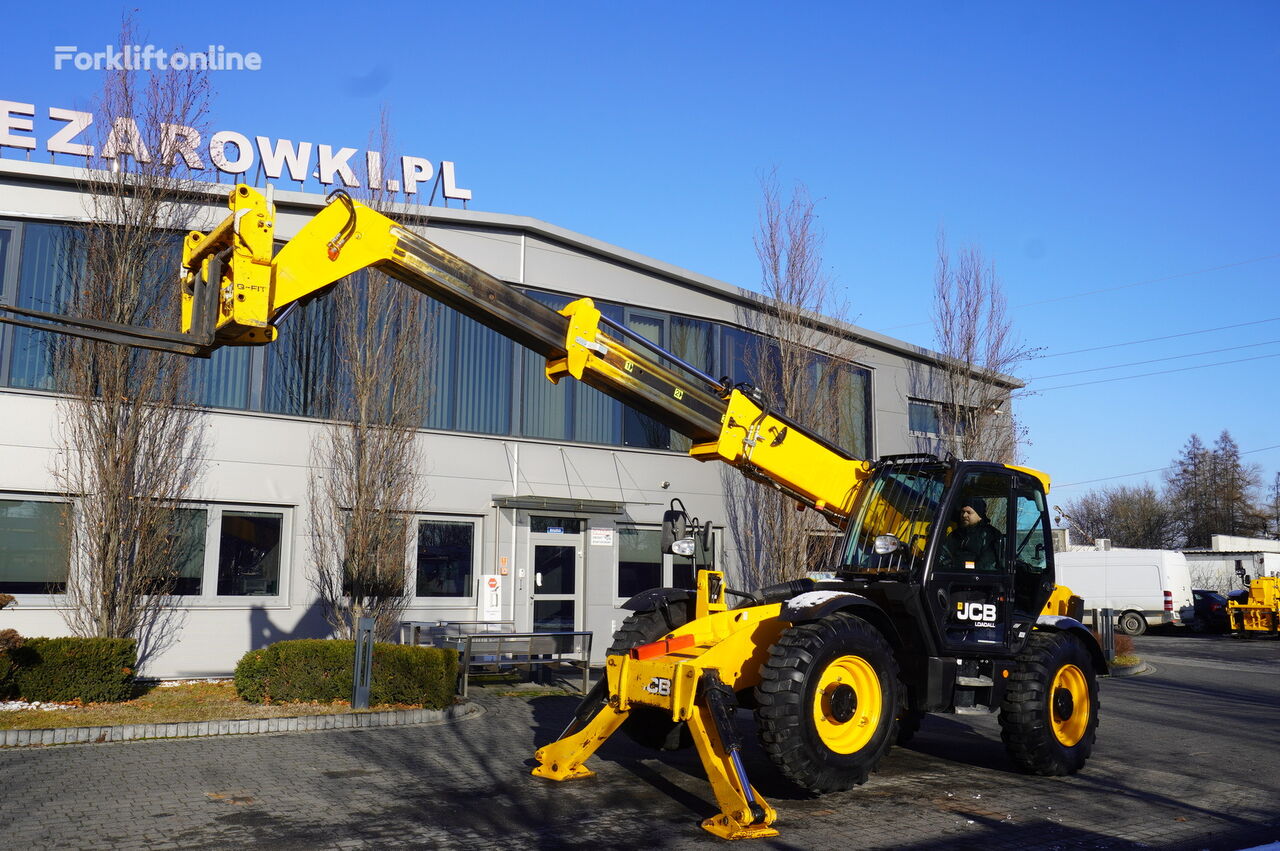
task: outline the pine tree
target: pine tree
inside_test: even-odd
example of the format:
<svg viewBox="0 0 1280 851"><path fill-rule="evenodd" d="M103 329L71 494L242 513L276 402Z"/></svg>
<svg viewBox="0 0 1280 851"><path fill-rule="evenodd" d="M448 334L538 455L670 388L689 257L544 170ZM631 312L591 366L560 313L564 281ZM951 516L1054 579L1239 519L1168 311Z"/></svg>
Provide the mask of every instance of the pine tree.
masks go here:
<svg viewBox="0 0 1280 851"><path fill-rule="evenodd" d="M1198 435L1192 434L1167 476L1168 499L1178 517L1178 527L1185 547L1209 547L1214 534L1250 537L1264 534L1267 526L1267 515L1258 507L1257 494L1260 483L1260 471L1256 466L1242 463L1239 447L1226 429L1219 436L1212 449L1205 447Z"/></svg>

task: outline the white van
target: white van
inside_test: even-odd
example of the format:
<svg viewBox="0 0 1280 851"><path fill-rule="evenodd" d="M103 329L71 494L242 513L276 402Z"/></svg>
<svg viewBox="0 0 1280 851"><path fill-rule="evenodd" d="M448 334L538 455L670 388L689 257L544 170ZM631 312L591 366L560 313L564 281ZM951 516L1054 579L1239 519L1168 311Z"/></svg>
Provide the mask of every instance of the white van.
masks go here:
<svg viewBox="0 0 1280 851"><path fill-rule="evenodd" d="M1055 554L1056 582L1070 588L1074 594L1083 597L1087 620L1091 610L1109 608L1113 611L1117 630L1130 635L1140 635L1149 626L1181 623L1181 608L1194 604L1188 563L1181 552L1160 550L1112 549L1103 551L1069 551Z"/></svg>

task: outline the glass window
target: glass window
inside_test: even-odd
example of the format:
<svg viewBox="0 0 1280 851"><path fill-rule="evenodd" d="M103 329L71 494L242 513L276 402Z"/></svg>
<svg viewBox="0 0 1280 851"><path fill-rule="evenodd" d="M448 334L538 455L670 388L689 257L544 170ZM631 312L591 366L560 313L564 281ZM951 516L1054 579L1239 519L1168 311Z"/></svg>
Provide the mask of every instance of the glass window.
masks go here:
<svg viewBox="0 0 1280 851"><path fill-rule="evenodd" d="M530 517L530 531L537 533L564 534L581 534L584 526L584 519L569 517L539 516L535 515Z"/></svg>
<svg viewBox="0 0 1280 851"><path fill-rule="evenodd" d="M71 294L68 274L73 258L73 231L70 227L39 223L26 223L23 228L17 306L42 311L58 312L66 310ZM50 332L14 327L12 331L12 343L9 382L14 387L50 389L54 386L51 365L51 347L54 337Z"/></svg>
<svg viewBox="0 0 1280 851"><path fill-rule="evenodd" d="M557 440L573 440L573 427L569 416L571 397L579 382L564 377L555 385L546 378L546 359L530 350L522 348L523 378L523 395L521 407L522 432L524 436ZM569 297L535 292L528 292L530 297L558 311L569 301Z"/></svg>
<svg viewBox="0 0 1280 851"><path fill-rule="evenodd" d="M617 530L619 543L619 555L617 585L617 597L629 598L644 591L663 586L663 555L661 551L661 530L619 526Z"/></svg>
<svg viewBox="0 0 1280 851"><path fill-rule="evenodd" d="M174 511L170 535L170 560L176 567L177 576L171 594L199 596L202 592L208 518L206 510L181 508Z"/></svg>
<svg viewBox="0 0 1280 851"><path fill-rule="evenodd" d="M952 570L1002 571L1007 568L1007 543L1010 479L1005 473L969 473L965 478L953 507L953 516L948 519L947 534L940 551L940 568Z"/></svg>
<svg viewBox="0 0 1280 851"><path fill-rule="evenodd" d="M854 521L850 526L841 563L845 569L870 574L911 572L922 563L935 514L943 495L948 468L940 464L907 464L881 468L862 489L854 507ZM883 535L894 535L903 545L898 551L886 554L875 552L875 539Z"/></svg>
<svg viewBox="0 0 1280 851"><path fill-rule="evenodd" d="M930 403L911 400L908 405L909 423L909 430L917 433L935 435L940 434L940 420L938 406Z"/></svg>
<svg viewBox="0 0 1280 851"><path fill-rule="evenodd" d="M452 353L456 385L454 398L455 420L453 428L463 431L493 434L510 434L511 425L512 393L514 353L512 341L460 313L456 318L456 342Z"/></svg>
<svg viewBox="0 0 1280 851"><path fill-rule="evenodd" d="M192 358L189 363L192 392L197 405L221 408L244 409L249 408L250 372L253 351L252 347L228 347L215 350L209 359Z"/></svg>
<svg viewBox="0 0 1280 851"><path fill-rule="evenodd" d="M837 433L834 438L836 443L858 458L870 458L872 453L871 434L870 371L846 363L837 370L834 385L838 396L837 413Z"/></svg>
<svg viewBox="0 0 1280 851"><path fill-rule="evenodd" d="M418 528L418 544L415 597L467 597L473 595L472 579L475 556L475 523L467 521L420 520Z"/></svg>
<svg viewBox="0 0 1280 851"><path fill-rule="evenodd" d="M68 505L63 502L10 499L0 499L0 592L15 594L52 594L65 592L68 570L67 529Z"/></svg>
<svg viewBox="0 0 1280 851"><path fill-rule="evenodd" d="M224 510L222 514L219 546L217 592L219 596L275 596L279 594L280 555L283 515L278 513Z"/></svg>
<svg viewBox="0 0 1280 851"><path fill-rule="evenodd" d="M664 450L670 446L670 429L647 415L629 407L625 407L623 417L623 445ZM664 323L661 318L632 312L628 318L628 327L638 335L660 347L664 346Z"/></svg>
<svg viewBox="0 0 1280 851"><path fill-rule="evenodd" d="M429 337L429 355L430 361L425 379L428 383L426 412L423 426L432 429L452 429L454 414L453 397L454 393L453 354L456 312L430 299L424 299Z"/></svg>
<svg viewBox="0 0 1280 851"><path fill-rule="evenodd" d="M572 427L574 441L616 445L620 444L624 406L618 401L599 390L577 381L570 381L573 411ZM621 324L624 316L624 310L618 306L596 302L596 306L605 317Z"/></svg>
<svg viewBox="0 0 1280 851"><path fill-rule="evenodd" d="M263 406L268 412L327 418L332 410L330 393L337 383L336 324L333 298L320 298L294 309L280 326L280 340L265 348L266 370Z"/></svg>
<svg viewBox="0 0 1280 851"><path fill-rule="evenodd" d="M715 339L714 326L706 321L675 316L670 316L671 339L669 350L685 362L707 374L712 373L714 368L714 347ZM670 439L670 447L678 451L687 452L692 445L690 439L672 431Z"/></svg>

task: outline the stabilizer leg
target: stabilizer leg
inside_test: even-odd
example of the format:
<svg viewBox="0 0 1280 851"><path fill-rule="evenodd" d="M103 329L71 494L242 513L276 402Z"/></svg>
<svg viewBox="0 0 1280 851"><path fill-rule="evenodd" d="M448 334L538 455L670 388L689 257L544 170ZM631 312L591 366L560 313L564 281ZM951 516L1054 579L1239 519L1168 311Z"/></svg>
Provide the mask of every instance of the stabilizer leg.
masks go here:
<svg viewBox="0 0 1280 851"><path fill-rule="evenodd" d="M722 813L702 821L701 827L724 839L763 838L779 835L770 825L776 820L777 813L750 784L740 757L741 743L731 719L730 701L734 699L732 691L722 684L715 670L707 670L701 681L702 693L688 722L696 748Z"/></svg>
<svg viewBox="0 0 1280 851"><path fill-rule="evenodd" d="M558 740L538 750L534 755L540 764L531 771L533 775L558 781L590 777L594 773L583 764L622 724L628 716L627 712L618 710L606 703L578 732L572 732ZM569 730L578 725L571 723Z"/></svg>

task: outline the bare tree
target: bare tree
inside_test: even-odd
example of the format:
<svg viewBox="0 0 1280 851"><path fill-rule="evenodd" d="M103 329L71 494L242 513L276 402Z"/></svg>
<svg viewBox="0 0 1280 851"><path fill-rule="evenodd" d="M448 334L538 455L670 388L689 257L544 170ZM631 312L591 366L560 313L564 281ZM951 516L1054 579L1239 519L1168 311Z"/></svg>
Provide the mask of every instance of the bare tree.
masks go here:
<svg viewBox="0 0 1280 851"><path fill-rule="evenodd" d="M77 517L69 524L71 568L65 616L72 631L80 635L137 638L143 658L168 640L178 612L166 596L176 580L177 548L189 545L180 533L175 508L192 493L203 465L204 425L202 412L189 403L188 361L183 357L60 337L52 343L56 388L61 389L58 482L75 501ZM185 134L201 134L212 94L206 73L170 70L108 70L97 109L102 130L87 158L82 187L87 199L86 220L67 240L63 272L71 294L65 307L70 314L122 323L172 328L178 325L177 289L173 276L181 244L199 202L194 169L176 143ZM120 44L138 41L132 18L124 18Z"/></svg>
<svg viewBox="0 0 1280 851"><path fill-rule="evenodd" d="M773 172L762 180L762 203L755 246L761 267L765 308L750 321L758 341L745 352L746 368L772 410L783 412L840 442L839 424L847 419L842 396L850 390L848 366L858 349L851 340L826 330L846 316L846 306L837 299L834 283L823 267L822 249L824 237L817 223L815 202L801 184L785 199ZM834 530L815 512L797 512L795 502L766 483L755 482L727 468L723 475L730 525L738 547L743 583L750 588L798 577L816 565L826 563L837 540Z"/></svg>
<svg viewBox="0 0 1280 851"><path fill-rule="evenodd" d="M1280 472L1277 472L1270 487L1268 503L1265 507L1268 520L1269 535L1274 538L1280 539Z"/></svg>
<svg viewBox="0 0 1280 851"><path fill-rule="evenodd" d="M1120 486L1092 491L1066 503L1062 512L1088 540L1110 539L1114 546L1145 549L1164 549L1177 546L1177 523L1173 508L1155 487L1148 484L1135 486Z"/></svg>
<svg viewBox="0 0 1280 851"><path fill-rule="evenodd" d="M314 446L310 486L311 549L315 570L312 578L330 623L339 636L350 637L357 617L375 617L378 637L390 638L414 590L405 573L411 516L423 497L419 474L422 458L415 439L426 412L431 314L424 298L412 289L371 269L333 294L337 383L329 390L334 421L323 427ZM380 189L369 189L367 200L374 208L389 213L390 197ZM377 150L387 152L391 141L385 109L377 137ZM385 179L366 182L385 187Z"/></svg>
<svg viewBox="0 0 1280 851"><path fill-rule="evenodd" d="M939 236L932 319L939 352L945 357L939 381L934 382L935 401L940 402L940 448L962 458L1014 462L1024 430L1014 419L1009 386L1001 381L1034 356L1036 350L1021 341L1009 317L1003 288L992 266L975 247L961 250L953 262L943 237Z"/></svg>

